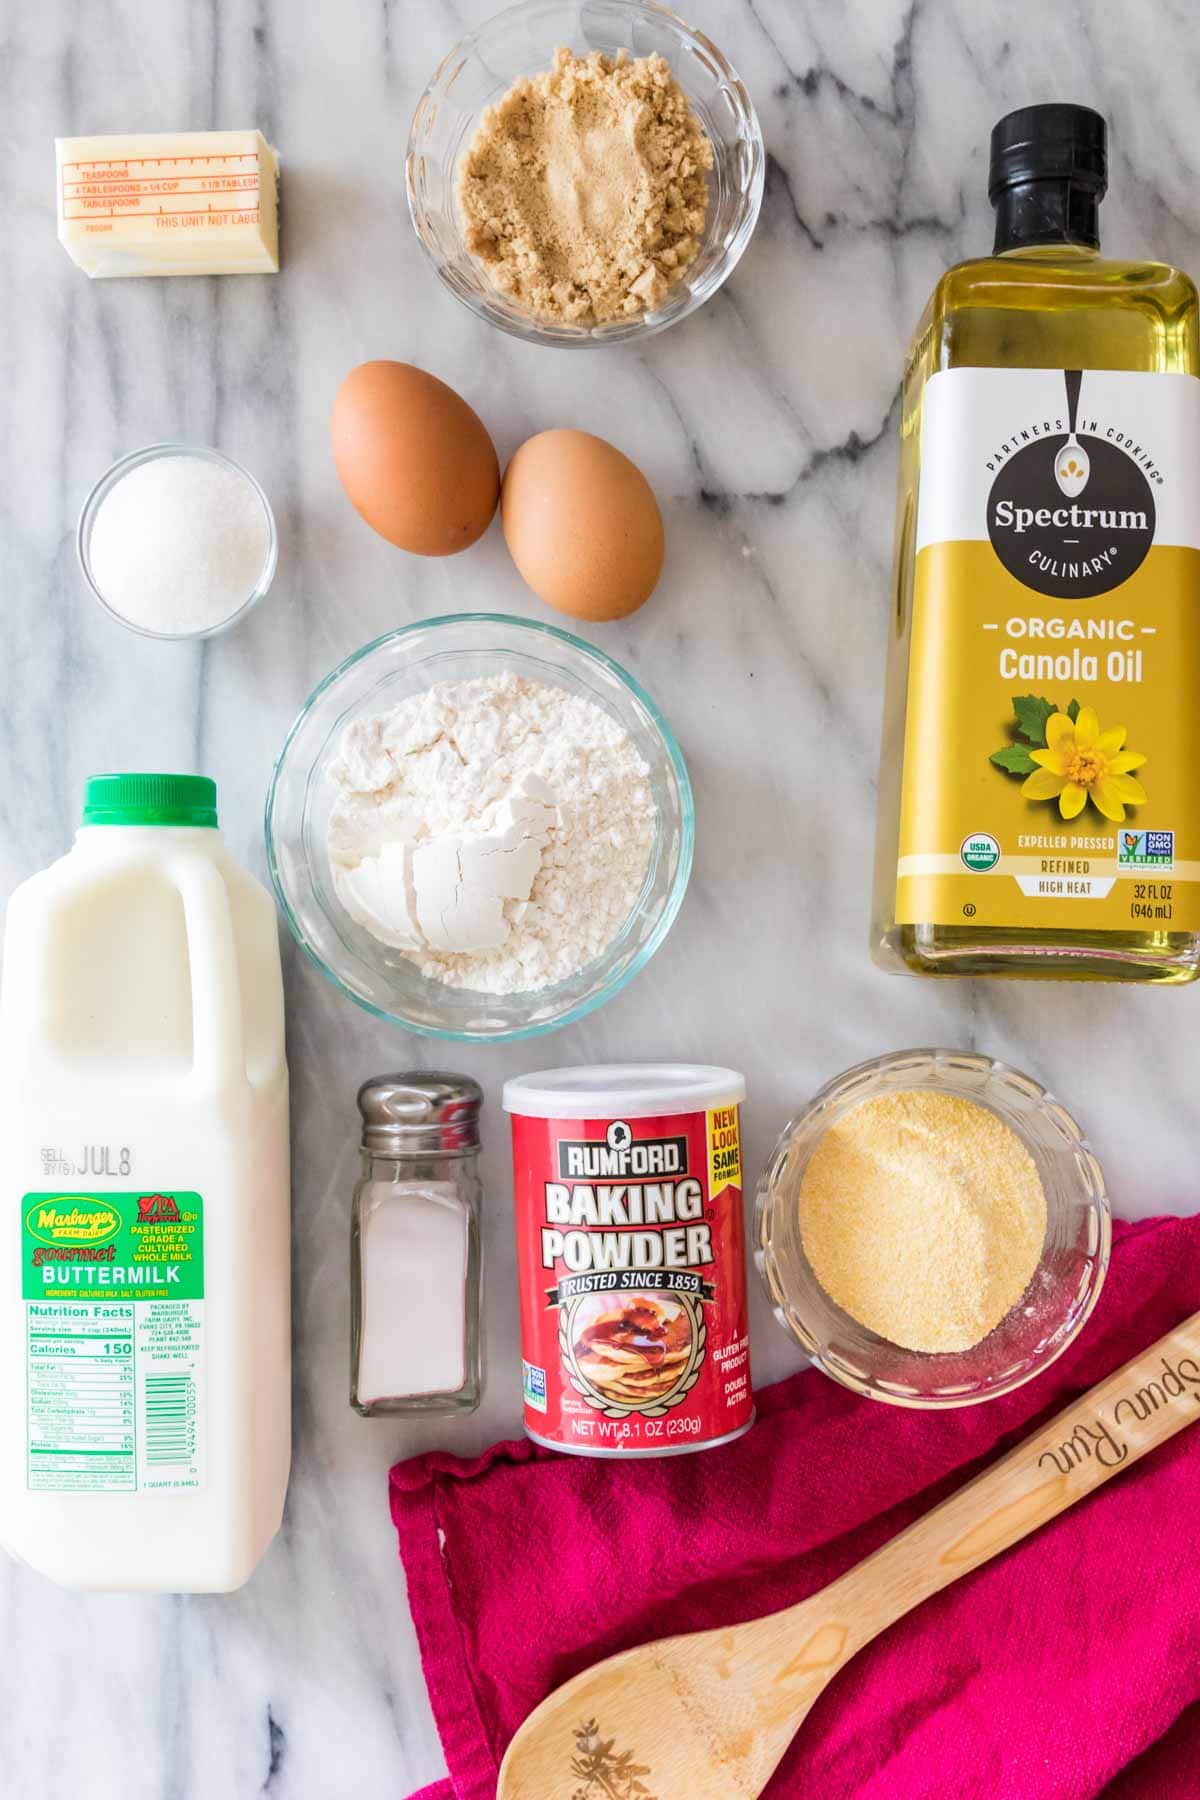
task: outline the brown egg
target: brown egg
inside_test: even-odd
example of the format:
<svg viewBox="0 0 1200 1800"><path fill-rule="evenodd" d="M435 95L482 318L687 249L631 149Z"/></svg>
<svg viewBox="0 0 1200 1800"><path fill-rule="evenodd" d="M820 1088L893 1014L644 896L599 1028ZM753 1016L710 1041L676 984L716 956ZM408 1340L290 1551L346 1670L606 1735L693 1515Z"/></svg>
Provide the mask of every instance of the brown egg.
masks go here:
<svg viewBox="0 0 1200 1800"><path fill-rule="evenodd" d="M642 605L657 584L665 552L662 518L654 493L639 469L610 443L579 430L558 429L540 433L520 446L506 469L502 494L502 525L507 545L524 580L545 603L575 618L606 622L628 615Z"/></svg>
<svg viewBox="0 0 1200 1800"><path fill-rule="evenodd" d="M360 364L344 379L335 398L331 424L333 458L347 495L364 520L389 541L417 555L445 556L466 548L484 533L495 511L499 494L499 464L492 441L478 416L456 392L428 372L401 362L378 360Z"/></svg>

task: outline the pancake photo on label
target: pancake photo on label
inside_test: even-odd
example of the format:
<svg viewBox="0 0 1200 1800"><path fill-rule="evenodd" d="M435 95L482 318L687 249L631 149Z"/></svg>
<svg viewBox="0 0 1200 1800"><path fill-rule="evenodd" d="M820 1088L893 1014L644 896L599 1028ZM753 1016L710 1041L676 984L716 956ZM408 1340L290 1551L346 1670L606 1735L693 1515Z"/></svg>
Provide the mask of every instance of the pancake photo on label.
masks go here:
<svg viewBox="0 0 1200 1800"><path fill-rule="evenodd" d="M580 1378L605 1399L622 1406L637 1407L661 1402L677 1384L689 1363L693 1345L693 1328L689 1312L679 1300L636 1292L614 1302L610 1296L593 1296L582 1303L572 1324L574 1357Z"/></svg>

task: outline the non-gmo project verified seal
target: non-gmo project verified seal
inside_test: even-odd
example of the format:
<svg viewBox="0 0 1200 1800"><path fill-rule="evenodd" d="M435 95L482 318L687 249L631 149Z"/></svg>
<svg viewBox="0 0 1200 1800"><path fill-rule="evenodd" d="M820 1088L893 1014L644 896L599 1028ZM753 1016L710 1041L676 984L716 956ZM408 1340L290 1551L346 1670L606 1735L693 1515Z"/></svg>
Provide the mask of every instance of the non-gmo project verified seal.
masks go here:
<svg viewBox="0 0 1200 1800"><path fill-rule="evenodd" d="M525 1403L533 1409L545 1413L547 1409L546 1373L544 1369L523 1361L523 1391Z"/></svg>
<svg viewBox="0 0 1200 1800"><path fill-rule="evenodd" d="M1174 832L1155 830L1136 831L1121 829L1117 835L1118 867L1168 869L1173 867Z"/></svg>

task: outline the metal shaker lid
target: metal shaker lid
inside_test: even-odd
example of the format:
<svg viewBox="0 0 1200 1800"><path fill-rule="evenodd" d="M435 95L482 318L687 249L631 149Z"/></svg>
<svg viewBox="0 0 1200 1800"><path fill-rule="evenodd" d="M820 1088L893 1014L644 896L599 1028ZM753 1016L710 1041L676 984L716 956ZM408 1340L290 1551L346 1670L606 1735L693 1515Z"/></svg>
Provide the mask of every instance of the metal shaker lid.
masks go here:
<svg viewBox="0 0 1200 1800"><path fill-rule="evenodd" d="M457 1154L479 1146L479 1112L483 1102L483 1090L474 1079L443 1071L415 1071L377 1076L362 1084L356 1100L363 1120L362 1145L367 1150L392 1156Z"/></svg>

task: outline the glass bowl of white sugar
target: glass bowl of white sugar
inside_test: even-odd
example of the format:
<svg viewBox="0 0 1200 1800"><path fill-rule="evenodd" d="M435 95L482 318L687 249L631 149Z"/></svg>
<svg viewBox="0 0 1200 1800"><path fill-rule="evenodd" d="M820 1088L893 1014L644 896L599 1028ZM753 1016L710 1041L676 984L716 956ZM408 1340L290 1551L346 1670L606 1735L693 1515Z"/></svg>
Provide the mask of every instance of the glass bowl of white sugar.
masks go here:
<svg viewBox="0 0 1200 1800"><path fill-rule="evenodd" d="M276 764L265 813L268 866L288 926L307 955L338 988L365 1009L418 1033L459 1041L503 1041L538 1035L580 1019L626 986L661 945L678 913L691 871L695 822L690 784L680 748L657 707L636 681L607 655L560 628L502 615L463 614L428 620L392 632L347 658L315 691L296 720Z"/></svg>
<svg viewBox="0 0 1200 1800"><path fill-rule="evenodd" d="M269 590L277 566L278 540L272 508L258 481L234 459L211 447L162 442L132 453L112 464L84 501L77 530L77 550L82 571L97 601L112 618L141 636L172 642L210 638L240 622Z"/></svg>

